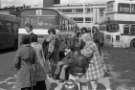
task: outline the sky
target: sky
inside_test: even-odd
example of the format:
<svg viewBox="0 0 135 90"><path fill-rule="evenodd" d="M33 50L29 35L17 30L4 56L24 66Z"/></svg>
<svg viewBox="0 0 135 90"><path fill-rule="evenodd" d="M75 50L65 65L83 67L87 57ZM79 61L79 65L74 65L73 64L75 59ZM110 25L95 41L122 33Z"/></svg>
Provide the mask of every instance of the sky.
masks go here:
<svg viewBox="0 0 135 90"><path fill-rule="evenodd" d="M44 0L1 0L1 4L3 8L5 6L9 6L16 5L17 6L25 4L32 5L30 4L35 4L42 5L42 1ZM73 3L82 3L83 0L62 0L61 1L62 4L65 4L70 3L68 4ZM104 2L108 0L84 0L86 3L95 2Z"/></svg>

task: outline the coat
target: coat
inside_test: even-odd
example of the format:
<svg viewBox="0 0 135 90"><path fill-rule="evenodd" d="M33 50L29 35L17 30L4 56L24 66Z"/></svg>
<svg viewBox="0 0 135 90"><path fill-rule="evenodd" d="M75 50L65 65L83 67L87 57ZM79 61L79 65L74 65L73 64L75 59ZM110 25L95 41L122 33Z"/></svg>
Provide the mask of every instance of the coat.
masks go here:
<svg viewBox="0 0 135 90"><path fill-rule="evenodd" d="M34 81L35 75L35 71L34 67L35 65L35 61L36 57L35 57L36 55L33 49L30 45L22 45L18 50L15 57L15 61L14 64L17 70L18 70L16 76L16 86L19 88L30 87L34 85L35 85L35 79Z"/></svg>
<svg viewBox="0 0 135 90"><path fill-rule="evenodd" d="M98 80L98 79L103 77L105 73L104 66L103 58L100 58L103 56L100 56L98 49L95 43L91 40L90 39L88 35L84 35L83 37L82 35L82 38L85 42L86 43L84 47L81 51L82 54L90 59L89 62L89 66L86 72L86 78L90 80ZM90 57L92 58L89 58Z"/></svg>
<svg viewBox="0 0 135 90"><path fill-rule="evenodd" d="M42 47L38 42L35 42L31 43L31 45L34 49L36 53L36 57L35 66L36 75L35 73L36 76L35 77L36 81L42 81L46 79L46 74L47 76L48 70L49 69L46 65L45 67L46 63L45 65L45 59L43 53Z"/></svg>

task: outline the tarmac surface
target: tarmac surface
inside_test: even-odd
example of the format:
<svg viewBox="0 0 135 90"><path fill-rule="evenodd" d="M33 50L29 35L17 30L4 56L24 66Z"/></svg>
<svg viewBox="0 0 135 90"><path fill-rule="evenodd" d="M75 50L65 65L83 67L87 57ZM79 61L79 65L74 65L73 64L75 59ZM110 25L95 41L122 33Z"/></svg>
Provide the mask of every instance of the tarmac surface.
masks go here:
<svg viewBox="0 0 135 90"><path fill-rule="evenodd" d="M134 52L135 50L133 49L124 49L114 48L116 49L109 48L105 48L104 51L104 56L105 60L109 67L111 72L111 76L110 79L112 84L113 90L135 90L135 71L134 73L135 67L134 68L135 63L135 59L134 61L135 56ZM15 53L15 51L11 51L13 50L9 51L0 52L0 62L1 60L0 67L0 90L20 90L15 87L15 79L14 77L16 72L15 71L13 68L13 60ZM101 90L101 87L104 90L105 90L103 86L101 85L100 84L98 90Z"/></svg>

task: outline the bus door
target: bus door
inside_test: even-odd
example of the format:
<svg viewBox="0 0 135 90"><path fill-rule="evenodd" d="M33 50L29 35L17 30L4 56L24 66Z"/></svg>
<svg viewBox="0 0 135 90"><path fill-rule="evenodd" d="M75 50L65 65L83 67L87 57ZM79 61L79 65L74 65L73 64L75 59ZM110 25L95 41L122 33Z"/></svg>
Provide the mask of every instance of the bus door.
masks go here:
<svg viewBox="0 0 135 90"><path fill-rule="evenodd" d="M121 43L121 38L120 34L116 34L112 35L112 40L113 42L112 43L114 47L120 47Z"/></svg>

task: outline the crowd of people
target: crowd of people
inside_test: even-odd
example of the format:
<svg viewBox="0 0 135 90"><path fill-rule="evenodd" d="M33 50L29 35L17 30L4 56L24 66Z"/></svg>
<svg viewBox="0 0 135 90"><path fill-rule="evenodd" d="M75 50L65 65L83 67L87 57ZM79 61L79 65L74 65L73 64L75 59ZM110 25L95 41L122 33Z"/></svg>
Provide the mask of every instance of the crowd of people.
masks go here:
<svg viewBox="0 0 135 90"><path fill-rule="evenodd" d="M44 40L42 44L38 42L38 36L33 33L32 30L32 25L28 24L26 24L27 35L23 36L21 41L21 45L18 49L16 54L15 59L14 65L17 70L16 79L16 86L22 90L50 90L51 86L49 88L47 85L47 81L50 78L57 80L62 83L63 83L69 80L75 81L75 84L79 87L76 89L69 89L65 87L62 87L61 90L90 90L90 85L92 86L92 90L96 90L98 85L98 83L102 83L105 86L106 90L112 90L111 87L110 81L107 75L109 71L104 61L103 57L103 53L101 48L99 48L98 44L96 44L90 34L85 30L81 30L81 32L75 32L75 36L71 37L67 37L63 39L63 38L57 35L55 30L56 29L52 28L48 30L49 35L47 39ZM105 83L101 82L104 78Z"/></svg>

